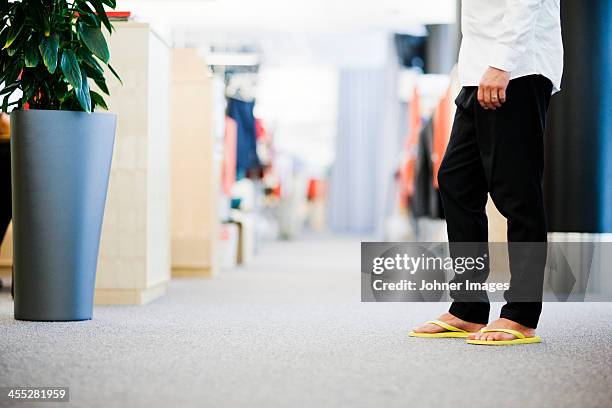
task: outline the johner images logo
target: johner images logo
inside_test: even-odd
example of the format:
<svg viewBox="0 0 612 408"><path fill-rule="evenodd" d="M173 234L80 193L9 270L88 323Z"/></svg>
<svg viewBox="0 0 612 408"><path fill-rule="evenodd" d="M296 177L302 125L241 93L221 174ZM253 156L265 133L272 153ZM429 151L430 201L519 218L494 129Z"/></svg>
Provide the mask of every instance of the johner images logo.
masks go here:
<svg viewBox="0 0 612 408"><path fill-rule="evenodd" d="M516 301L532 302L537 301L572 302L595 301L612 302L612 288L600 284L607 275L608 258L612 252L612 242L493 243L391 242L363 242L361 246L361 293L363 302L418 302L449 301L454 298L453 294L486 296L492 301L504 301L510 286L510 272L520 274L525 288L512 289L514 293L523 294Z"/></svg>

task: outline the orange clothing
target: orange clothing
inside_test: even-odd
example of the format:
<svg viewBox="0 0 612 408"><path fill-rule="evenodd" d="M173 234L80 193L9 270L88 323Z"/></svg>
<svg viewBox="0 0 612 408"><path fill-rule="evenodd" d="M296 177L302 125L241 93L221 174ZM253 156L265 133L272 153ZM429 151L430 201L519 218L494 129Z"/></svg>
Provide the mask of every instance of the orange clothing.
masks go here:
<svg viewBox="0 0 612 408"><path fill-rule="evenodd" d="M409 128L404 153L405 162L401 164L399 175L400 179L400 196L403 201L414 194L415 165L417 158L417 152L419 136L422 126L422 121L420 107L418 88L414 86L412 101L409 108Z"/></svg>
<svg viewBox="0 0 612 408"><path fill-rule="evenodd" d="M439 188L438 179L438 174L449 139L451 131L450 102L451 104L451 89L449 88L440 101L435 111L433 118L433 149L431 158L433 166L433 184L435 188Z"/></svg>

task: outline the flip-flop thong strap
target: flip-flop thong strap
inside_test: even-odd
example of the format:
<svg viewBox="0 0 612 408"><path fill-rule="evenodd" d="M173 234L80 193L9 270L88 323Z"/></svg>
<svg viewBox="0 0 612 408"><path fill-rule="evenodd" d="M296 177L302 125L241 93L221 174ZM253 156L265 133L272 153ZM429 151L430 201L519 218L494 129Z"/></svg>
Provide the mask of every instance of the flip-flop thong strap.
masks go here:
<svg viewBox="0 0 612 408"><path fill-rule="evenodd" d="M515 330L509 329L497 328L499 329L482 329L481 331L482 333L493 332L501 332L509 334L514 336L518 338L519 339L524 339L527 337L520 332Z"/></svg>
<svg viewBox="0 0 612 408"><path fill-rule="evenodd" d="M425 323L429 324L433 324L441 327L449 331L454 332L462 332L466 333L468 332L464 330L451 325L442 321L438 320L432 320Z"/></svg>

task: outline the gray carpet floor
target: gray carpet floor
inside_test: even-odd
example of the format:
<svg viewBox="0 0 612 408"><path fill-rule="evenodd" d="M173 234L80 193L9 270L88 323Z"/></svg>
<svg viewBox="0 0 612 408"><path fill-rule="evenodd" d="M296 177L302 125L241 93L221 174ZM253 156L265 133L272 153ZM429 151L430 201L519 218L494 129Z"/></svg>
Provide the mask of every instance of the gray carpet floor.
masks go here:
<svg viewBox="0 0 612 408"><path fill-rule="evenodd" d="M438 340L408 338L409 327L444 312L446 304L360 303L359 276L359 241L347 239L311 240L265 244L252 266L224 273L210 280L174 280L165 296L144 307L96 307L93 321L74 323L42 323L14 321L12 317L12 302L6 290L0 297L0 386L70 386L71 403L47 406L102 407L458 407L469 406L522 407L612 407L612 304L546 304L540 331L543 344L504 348L470 346L458 339Z"/></svg>

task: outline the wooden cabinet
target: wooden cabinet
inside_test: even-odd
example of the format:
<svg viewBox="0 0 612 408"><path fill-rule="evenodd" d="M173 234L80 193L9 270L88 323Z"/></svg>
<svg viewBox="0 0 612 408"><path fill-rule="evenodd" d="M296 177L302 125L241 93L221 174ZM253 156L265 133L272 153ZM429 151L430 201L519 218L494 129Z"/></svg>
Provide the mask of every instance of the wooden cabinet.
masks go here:
<svg viewBox="0 0 612 408"><path fill-rule="evenodd" d="M6 283L12 280L12 264L13 266L12 257L13 248L12 235L12 226L9 227L4 238L1 242L0 249L0 280Z"/></svg>
<svg viewBox="0 0 612 408"><path fill-rule="evenodd" d="M109 39L111 63L123 80L123 86L108 73L108 83L111 95L107 100L110 111L117 114L117 132L101 241L97 275L95 300L96 304L143 304L163 294L170 275L170 91L171 51L167 43L146 24L129 22L115 23L115 31Z"/></svg>
<svg viewBox="0 0 612 408"><path fill-rule="evenodd" d="M215 119L214 115L215 93L215 83L204 60L198 55L195 49L173 49L171 135L172 147L172 276L177 277L204 277L212 275L217 270L216 246L219 229L217 210L220 171L218 162L215 158Z"/></svg>

